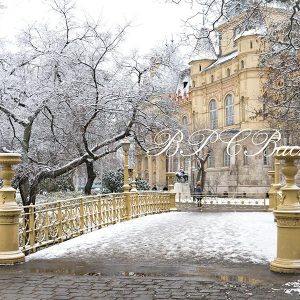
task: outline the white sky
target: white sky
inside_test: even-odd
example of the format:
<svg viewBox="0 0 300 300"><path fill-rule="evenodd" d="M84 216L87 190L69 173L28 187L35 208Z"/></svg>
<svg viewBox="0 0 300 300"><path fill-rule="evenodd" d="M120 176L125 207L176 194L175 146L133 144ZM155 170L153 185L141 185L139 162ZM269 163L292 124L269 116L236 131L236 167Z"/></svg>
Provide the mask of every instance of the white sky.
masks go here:
<svg viewBox="0 0 300 300"><path fill-rule="evenodd" d="M170 40L173 36L175 41L178 39L177 35L183 31L183 20L192 13L188 6L183 6L167 3L163 0L77 0L77 9L83 16L92 17L96 19L100 18L110 25L114 25L123 24L127 21L131 21L132 25L127 35L125 43L126 51L135 48L144 53L155 46L158 42L166 39ZM26 24L30 24L36 22L53 22L48 6L45 0L0 0L0 2L7 8L0 10L0 38L7 38L13 36L22 28L26 28Z"/></svg>

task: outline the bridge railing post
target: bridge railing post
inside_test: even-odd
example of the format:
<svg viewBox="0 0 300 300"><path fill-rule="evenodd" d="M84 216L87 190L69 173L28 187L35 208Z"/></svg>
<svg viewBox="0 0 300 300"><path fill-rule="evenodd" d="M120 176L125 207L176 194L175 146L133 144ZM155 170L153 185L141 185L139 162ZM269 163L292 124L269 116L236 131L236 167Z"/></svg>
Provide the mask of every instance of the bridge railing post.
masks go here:
<svg viewBox="0 0 300 300"><path fill-rule="evenodd" d="M102 224L101 225L102 221L102 211L101 200L101 196L102 195L98 194L98 199L97 203L98 215L97 217L98 229L100 229Z"/></svg>
<svg viewBox="0 0 300 300"><path fill-rule="evenodd" d="M36 252L35 245L35 221L34 210L34 206L31 204L30 203L29 210L29 243L30 247L32 250L32 252Z"/></svg>
<svg viewBox="0 0 300 300"><path fill-rule="evenodd" d="M295 177L298 171L298 169L294 162L298 159L300 159L300 147L283 146L276 149L275 157L280 160L284 160L284 164L282 168L282 172L286 179L286 185L281 188L281 194L279 197L279 202L276 210L274 210L274 215L277 222L277 256L274 261L271 262L270 269L275 272L286 273L300 273L300 215L299 188L295 183Z"/></svg>
<svg viewBox="0 0 300 300"><path fill-rule="evenodd" d="M12 187L11 182L13 177L15 173L12 168L12 166L21 163L21 155L16 153L0 153L0 163L1 169L0 176L3 180L3 186L0 190L0 260L0 264L13 264L17 263L24 262L24 254L20 251L19 246L19 219L21 211L20 207L16 204L16 190Z"/></svg>
<svg viewBox="0 0 300 300"><path fill-rule="evenodd" d="M56 204L58 204L58 211L57 215L58 221L58 238L59 242L63 242L63 228L62 211L62 206L60 201Z"/></svg>
<svg viewBox="0 0 300 300"><path fill-rule="evenodd" d="M167 172L168 182L168 190L170 197L170 211L175 211L177 210L176 205L176 194L174 190L174 182L176 173L174 172Z"/></svg>
<svg viewBox="0 0 300 300"><path fill-rule="evenodd" d="M124 192L123 195L124 193L124 198L126 209L126 219L129 220L132 218L132 214L131 199L131 193L129 192Z"/></svg>
<svg viewBox="0 0 300 300"><path fill-rule="evenodd" d="M79 215L80 219L80 234L83 234L84 230L84 207L83 198L80 198L80 202L79 209L80 217Z"/></svg>

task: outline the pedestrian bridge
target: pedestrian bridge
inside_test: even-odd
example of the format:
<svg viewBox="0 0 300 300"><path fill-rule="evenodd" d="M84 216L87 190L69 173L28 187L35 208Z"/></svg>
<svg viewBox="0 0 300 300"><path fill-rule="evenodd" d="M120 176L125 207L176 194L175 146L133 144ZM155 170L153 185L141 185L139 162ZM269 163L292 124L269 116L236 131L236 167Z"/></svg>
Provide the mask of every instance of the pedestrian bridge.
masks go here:
<svg viewBox="0 0 300 300"><path fill-rule="evenodd" d="M23 207L23 211L20 216L19 229L19 240L20 250L26 255L37 251L38 249L47 247L53 244L59 243L103 227L142 216L161 213L176 209L175 204L175 194L171 192L129 192L128 193L110 194L83 197L33 205Z"/></svg>
<svg viewBox="0 0 300 300"><path fill-rule="evenodd" d="M21 162L19 154L0 154L1 175L3 179L3 186L0 190L1 201L0 206L0 262L6 264L12 264L25 261L23 256L53 244L62 242L108 225L150 214L155 214L176 210L175 196L173 182L174 174L169 171L169 190L165 192L143 192L139 193L133 184L133 190L129 193L128 176L128 159L125 160L124 185L124 193L93 196L65 200L49 203L33 205L19 208L15 200L15 190L10 186L14 173L11 166ZM300 273L300 247L300 216L299 190L294 179L299 169L294 161L300 159L300 147L279 147L274 158L285 161L282 171L286 183L283 187L275 180L270 191L270 197L272 194L272 206L277 224L277 257L271 264L271 270L276 272L291 273ZM209 203L214 204L214 199L209 195ZM245 205L245 198L239 204ZM277 169L276 177L280 177ZM226 199L228 205L232 202ZM289 245L288 248L282 245ZM218 199L215 204L219 204Z"/></svg>
<svg viewBox="0 0 300 300"><path fill-rule="evenodd" d="M179 196L179 201L175 203L175 193L172 191L161 192L155 191L116 193L82 197L32 205L22 207L22 211L19 221L19 240L20 250L26 255L54 244L60 243L73 238L104 227L143 216L162 213L177 210L199 210L196 203L191 200L187 201L181 201ZM216 207L219 212L221 207L230 206L234 210L242 206L242 211L252 207L254 211L265 210L266 207L264 199L257 199L252 194L250 198L240 198L236 195L231 194L226 198L222 198L217 195L203 195L202 202L205 206L205 209Z"/></svg>

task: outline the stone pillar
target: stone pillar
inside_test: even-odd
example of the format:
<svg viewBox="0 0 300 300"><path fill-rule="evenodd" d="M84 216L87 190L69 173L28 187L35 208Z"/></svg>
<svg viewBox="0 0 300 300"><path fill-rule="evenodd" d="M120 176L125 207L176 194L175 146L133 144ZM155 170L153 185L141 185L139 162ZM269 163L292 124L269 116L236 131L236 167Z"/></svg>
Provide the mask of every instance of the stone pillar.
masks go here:
<svg viewBox="0 0 300 300"><path fill-rule="evenodd" d="M300 217L299 188L295 183L295 177L298 171L297 167L294 163L295 159L300 159L300 147L283 146L278 148L275 154L276 158L284 161L282 172L286 179L286 185L279 190L282 194L278 197L279 201L277 208L274 212L275 218L277 222L277 256L274 261L271 262L270 269L275 272L288 273L300 273Z"/></svg>
<svg viewBox="0 0 300 300"><path fill-rule="evenodd" d="M275 171L274 178L274 182L273 186L274 194L274 209L277 209L277 205L278 193L281 187L280 180L280 176L279 172L280 164L279 160L275 157L274 162L274 173Z"/></svg>
<svg viewBox="0 0 300 300"><path fill-rule="evenodd" d="M140 159L141 160L140 163L141 166L140 171L140 176L138 176L142 179L144 179L144 155L141 154Z"/></svg>
<svg viewBox="0 0 300 300"><path fill-rule="evenodd" d="M271 178L271 182L270 189L268 193L269 193L269 211L273 211L275 206L275 199L277 196L277 190L276 192L274 188L275 178L275 171L268 171L268 174Z"/></svg>
<svg viewBox="0 0 300 300"><path fill-rule="evenodd" d="M177 210L176 205L176 200L175 198L176 194L174 190L174 186L175 174L177 173L173 172L167 172L166 174L168 178L168 189L170 196L170 209L171 211L175 211Z"/></svg>
<svg viewBox="0 0 300 300"><path fill-rule="evenodd" d="M152 156L148 157L148 179L150 187L152 188L153 184L153 166L152 157L150 157Z"/></svg>
<svg viewBox="0 0 300 300"><path fill-rule="evenodd" d="M21 163L21 155L16 153L0 153L0 163L1 169L0 176L3 180L3 186L0 190L0 264L13 264L17 263L24 262L25 258L23 253L19 250L19 219L21 210L16 201L16 193L15 189L11 185L11 181L14 175L14 170L13 172L12 166Z"/></svg>

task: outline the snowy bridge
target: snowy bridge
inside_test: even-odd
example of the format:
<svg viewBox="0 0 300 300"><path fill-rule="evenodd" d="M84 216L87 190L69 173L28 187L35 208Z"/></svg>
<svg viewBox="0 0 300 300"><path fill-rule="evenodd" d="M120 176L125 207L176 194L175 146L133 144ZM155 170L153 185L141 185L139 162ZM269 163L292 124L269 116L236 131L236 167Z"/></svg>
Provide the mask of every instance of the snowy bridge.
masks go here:
<svg viewBox="0 0 300 300"><path fill-rule="evenodd" d="M19 240L20 250L27 254L38 251L38 249L47 247L53 244L59 243L106 226L146 215L167 212L175 208L175 194L167 192L131 192L127 193L111 194L84 197L27 206L23 207L23 211L20 216L19 225Z"/></svg>
<svg viewBox="0 0 300 300"><path fill-rule="evenodd" d="M21 251L27 255L36 251L54 244L60 243L81 235L107 226L113 224L147 215L168 212L176 209L176 204L179 209L197 208L197 204L191 200L187 202L179 202L175 204L175 194L172 192L128 192L130 193L107 194L103 195L89 196L33 205L23 207L23 211L20 216L19 225L19 243ZM246 206L255 206L263 204L263 199L240 199L232 195L225 200L215 196L203 197L203 205L219 205L229 204L233 206L241 205Z"/></svg>

